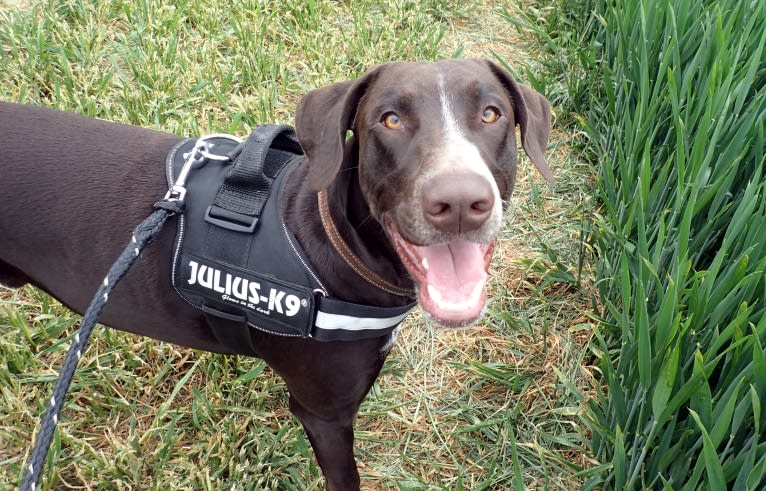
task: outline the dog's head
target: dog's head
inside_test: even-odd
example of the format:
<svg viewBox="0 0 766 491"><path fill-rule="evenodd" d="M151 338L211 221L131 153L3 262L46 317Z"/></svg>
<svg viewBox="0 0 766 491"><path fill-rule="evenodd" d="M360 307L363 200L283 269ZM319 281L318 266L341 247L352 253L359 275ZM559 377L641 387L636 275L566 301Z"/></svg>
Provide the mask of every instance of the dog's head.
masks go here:
<svg viewBox="0 0 766 491"><path fill-rule="evenodd" d="M480 318L485 308L487 271L501 222L504 205L509 200L515 181L517 156L515 126L520 126L523 147L542 175L551 182L554 178L543 156L550 130L551 114L548 100L530 88L517 83L508 72L491 62L480 60L450 60L432 64L397 62L377 66L355 81L341 82L308 93L298 105L296 123L298 137L309 159L309 181L316 191L328 187L343 167L358 166L359 185L373 216L382 224L407 270L418 286L418 299L425 313L437 323L446 326L465 326ZM354 145L347 145L347 131L353 131Z"/></svg>

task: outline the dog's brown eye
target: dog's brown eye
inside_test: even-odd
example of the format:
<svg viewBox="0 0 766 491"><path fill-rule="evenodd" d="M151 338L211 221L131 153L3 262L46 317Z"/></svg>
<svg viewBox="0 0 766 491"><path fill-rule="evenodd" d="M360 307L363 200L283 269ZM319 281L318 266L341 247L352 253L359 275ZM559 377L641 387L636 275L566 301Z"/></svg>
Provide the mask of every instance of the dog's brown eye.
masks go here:
<svg viewBox="0 0 766 491"><path fill-rule="evenodd" d="M493 123L499 119L500 115L499 111L495 107L490 106L485 108L482 114L481 118L484 123Z"/></svg>
<svg viewBox="0 0 766 491"><path fill-rule="evenodd" d="M397 114L392 112L388 112L383 116L382 122L387 128L392 129L397 129L401 127L401 120Z"/></svg>

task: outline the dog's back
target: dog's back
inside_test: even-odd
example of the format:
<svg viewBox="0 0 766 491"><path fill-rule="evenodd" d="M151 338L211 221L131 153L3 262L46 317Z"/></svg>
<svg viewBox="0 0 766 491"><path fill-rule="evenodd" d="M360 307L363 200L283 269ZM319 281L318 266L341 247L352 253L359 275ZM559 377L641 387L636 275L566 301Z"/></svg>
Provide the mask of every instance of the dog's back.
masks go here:
<svg viewBox="0 0 766 491"><path fill-rule="evenodd" d="M152 205L165 194L164 158L169 148L180 140L178 136L32 106L0 102L0 148L4 149L0 167L0 283L13 287L31 283L49 292L74 311L83 312L104 275L130 238L131 230L152 211ZM169 262L161 258L169 257L176 226L167 225L153 247L148 248L117 290L123 298L132 297L132 301L108 304L102 318L105 323L124 330L141 333L151 330L153 336L176 342L183 341L183 329L206 331L199 316L172 292L169 282ZM141 309L125 307L130 305L145 307Z"/></svg>

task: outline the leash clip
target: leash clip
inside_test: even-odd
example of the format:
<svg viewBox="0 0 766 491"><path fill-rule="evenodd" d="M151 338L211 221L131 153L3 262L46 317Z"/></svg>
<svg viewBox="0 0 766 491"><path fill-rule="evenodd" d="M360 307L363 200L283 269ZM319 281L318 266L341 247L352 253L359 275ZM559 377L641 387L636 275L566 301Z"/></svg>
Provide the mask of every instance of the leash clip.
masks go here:
<svg viewBox="0 0 766 491"><path fill-rule="evenodd" d="M209 147L204 138L199 138L196 142L193 148L189 153L179 174L175 182L164 196L163 201L184 201L186 193L186 189L185 185L190 171L195 164L203 164L207 159L203 152L209 153Z"/></svg>
<svg viewBox="0 0 766 491"><path fill-rule="evenodd" d="M183 202L187 191L185 185L190 172L194 167L199 168L209 161L225 162L231 160L230 155L218 155L210 152L212 145L207 141L217 138L232 140L237 143L242 143L242 140L232 135L220 134L212 134L197 139L193 148L188 154L175 182L170 188L164 197L162 201L179 202Z"/></svg>

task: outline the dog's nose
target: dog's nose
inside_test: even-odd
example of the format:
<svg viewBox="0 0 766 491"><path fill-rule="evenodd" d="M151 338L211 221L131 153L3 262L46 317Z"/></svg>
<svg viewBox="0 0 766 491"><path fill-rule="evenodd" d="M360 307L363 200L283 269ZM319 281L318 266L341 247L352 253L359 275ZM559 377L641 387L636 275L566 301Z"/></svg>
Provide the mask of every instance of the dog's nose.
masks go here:
<svg viewBox="0 0 766 491"><path fill-rule="evenodd" d="M490 216L494 205L494 194L489 182L483 176L472 173L462 173L458 174L448 174L436 176L429 180L424 189L421 198L424 214L428 222L442 232L454 234L472 231L482 226Z"/></svg>

